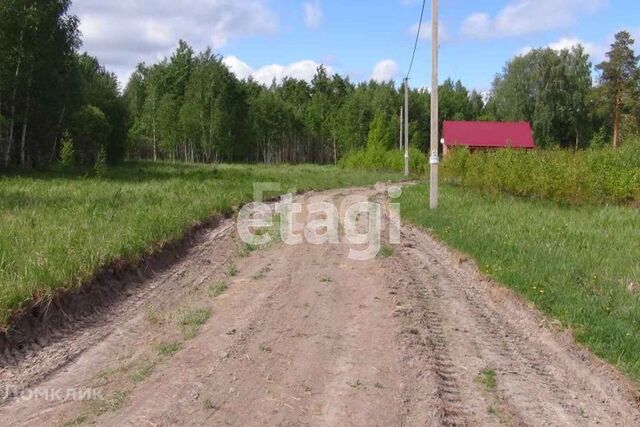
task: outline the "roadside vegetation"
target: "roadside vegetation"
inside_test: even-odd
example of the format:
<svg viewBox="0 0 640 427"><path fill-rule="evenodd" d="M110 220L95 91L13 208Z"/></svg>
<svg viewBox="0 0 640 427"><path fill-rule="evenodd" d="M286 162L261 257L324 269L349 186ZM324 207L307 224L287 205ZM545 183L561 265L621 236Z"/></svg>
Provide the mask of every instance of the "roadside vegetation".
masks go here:
<svg viewBox="0 0 640 427"><path fill-rule="evenodd" d="M364 170L391 171L401 173L404 171L404 151L396 150L387 150L365 149L367 150L354 151L346 155L339 163L340 167L347 170ZM424 175L428 169L428 162L425 154L413 147L410 150L410 173L414 175Z"/></svg>
<svg viewBox="0 0 640 427"><path fill-rule="evenodd" d="M640 381L640 336L638 332L640 313L640 219L636 207L594 206L570 207L547 201L533 201L506 195L490 194L448 185L442 186L440 208L435 212L428 209L428 193L425 184L406 188L401 200L403 218L433 231L438 238L453 247L474 257L481 271L497 281L506 285L531 301L545 313L561 322L572 331L576 339L635 379Z"/></svg>
<svg viewBox="0 0 640 427"><path fill-rule="evenodd" d="M404 156L404 150L393 149L396 139L393 127L389 127L382 115L376 115L369 130L365 148L352 150L340 160L339 165L345 169L358 169L403 172L405 163ZM410 146L410 170L413 175L420 175L426 173L428 165L426 155L417 148Z"/></svg>
<svg viewBox="0 0 640 427"><path fill-rule="evenodd" d="M501 193L573 204L627 204L640 206L640 141L630 141L620 149L602 148L575 152L564 150L500 150L471 153L465 149L454 149L444 163L443 174L448 181L469 188L475 188L486 192Z"/></svg>
<svg viewBox="0 0 640 427"><path fill-rule="evenodd" d="M0 325L6 325L10 313L34 299L46 299L58 287L76 288L91 278L99 268L116 260L135 262L144 254L152 252L167 242L182 237L187 229L213 215L229 213L233 207L252 200L254 182L276 182L282 184L282 193L292 190L324 189L337 187L372 184L378 181L396 179L399 175L370 172L342 171L334 167L312 166L217 166L173 164L130 163L108 168L100 178L93 172L38 172L7 175L0 178Z"/></svg>

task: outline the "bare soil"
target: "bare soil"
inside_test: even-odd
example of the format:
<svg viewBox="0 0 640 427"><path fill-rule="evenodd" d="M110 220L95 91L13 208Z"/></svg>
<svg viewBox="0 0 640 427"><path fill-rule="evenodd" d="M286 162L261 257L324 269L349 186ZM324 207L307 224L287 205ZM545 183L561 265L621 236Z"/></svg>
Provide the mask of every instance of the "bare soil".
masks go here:
<svg viewBox="0 0 640 427"><path fill-rule="evenodd" d="M640 425L640 414L637 389L619 373L573 342L571 335L506 289L483 278L469 259L445 247L425 232L409 225L402 228L402 243L384 256L366 262L348 259L349 243L289 246L281 243L255 250L240 243L230 219L203 234L178 260L130 289L129 294L62 337L0 366L0 400L6 394L0 413L1 425L235 425L239 426L276 425L432 426L447 425ZM353 202L376 199L386 203L384 188L338 190L300 196L300 201L334 201L345 207ZM98 390L102 399L87 401L34 398L30 390L75 390L90 388Z"/></svg>

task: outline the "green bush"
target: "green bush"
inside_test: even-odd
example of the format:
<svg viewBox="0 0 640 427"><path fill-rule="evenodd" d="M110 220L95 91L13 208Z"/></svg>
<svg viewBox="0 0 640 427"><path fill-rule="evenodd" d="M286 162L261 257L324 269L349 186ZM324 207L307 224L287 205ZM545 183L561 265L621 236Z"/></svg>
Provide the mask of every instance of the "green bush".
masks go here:
<svg viewBox="0 0 640 427"><path fill-rule="evenodd" d="M340 162L340 166L345 169L355 169L400 172L404 172L404 151L396 150L386 150L379 147L370 147L365 150L354 151L345 156ZM415 175L422 175L428 172L428 161L427 156L418 149L412 147L410 150L410 172Z"/></svg>
<svg viewBox="0 0 640 427"><path fill-rule="evenodd" d="M518 196L530 197L579 204L591 203L600 204L635 204L640 202L640 144L630 143L619 149L601 148L574 153L566 150L500 150L471 153L465 149L454 149L444 162L443 175L449 182L490 192L509 193Z"/></svg>
<svg viewBox="0 0 640 427"><path fill-rule="evenodd" d="M107 158L106 149L103 145L98 152L98 154L94 168L95 173L97 177L102 177L106 175L107 169Z"/></svg>
<svg viewBox="0 0 640 427"><path fill-rule="evenodd" d="M75 160L75 152L72 139L69 132L65 132L61 141L60 164L63 168L69 168L74 166Z"/></svg>
<svg viewBox="0 0 640 427"><path fill-rule="evenodd" d="M395 122L392 117L387 116L383 113L377 112L370 126L366 147L363 149L350 152L340 161L340 165L343 169L403 172L405 167L405 163L404 150L393 149L395 142ZM421 175L427 172L428 166L428 161L426 155L416 148L410 146L410 172L415 175Z"/></svg>

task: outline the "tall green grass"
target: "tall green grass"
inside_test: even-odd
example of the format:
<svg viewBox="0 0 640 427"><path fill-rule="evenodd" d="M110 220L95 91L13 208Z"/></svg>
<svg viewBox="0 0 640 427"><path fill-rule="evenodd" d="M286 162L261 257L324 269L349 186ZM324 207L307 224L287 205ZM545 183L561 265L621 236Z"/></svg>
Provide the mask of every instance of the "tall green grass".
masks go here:
<svg viewBox="0 0 640 427"><path fill-rule="evenodd" d="M480 189L489 192L506 192L514 195L545 199L574 204L640 204L640 144L631 142L617 150L606 148L575 152L564 150L502 150L478 152L472 154L466 149L453 150L449 157L445 160L443 173L445 178L464 187Z"/></svg>
<svg viewBox="0 0 640 427"><path fill-rule="evenodd" d="M100 267L117 259L134 261L168 241L181 237L189 227L214 214L229 212L232 207L252 199L254 182L281 182L283 191L317 189L371 184L377 181L395 179L398 175L359 171L345 171L332 167L310 166L203 166L171 164L132 163L108 169L98 178L81 173L40 173L0 176L0 326L6 325L9 314L34 298L47 298L58 287L77 287L92 277Z"/></svg>
<svg viewBox="0 0 640 427"><path fill-rule="evenodd" d="M513 289L536 304L543 311L573 330L575 338L634 378L640 381L640 216L637 209L629 207L601 206L564 206L548 201L532 201L506 195L488 194L447 185L442 187L440 209L431 212L425 202L428 198L426 185L407 188L401 200L402 213L405 219L432 230L444 242L474 257L483 272Z"/></svg>

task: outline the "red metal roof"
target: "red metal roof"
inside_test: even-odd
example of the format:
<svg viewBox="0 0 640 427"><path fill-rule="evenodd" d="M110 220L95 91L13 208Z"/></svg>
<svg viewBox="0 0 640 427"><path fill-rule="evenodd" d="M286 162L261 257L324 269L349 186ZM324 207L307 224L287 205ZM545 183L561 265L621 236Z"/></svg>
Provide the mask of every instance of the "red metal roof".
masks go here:
<svg viewBox="0 0 640 427"><path fill-rule="evenodd" d="M443 137L447 146L463 146L483 148L500 148L504 147L521 148L535 148L531 126L528 122L475 122L467 121L445 121L443 127Z"/></svg>

